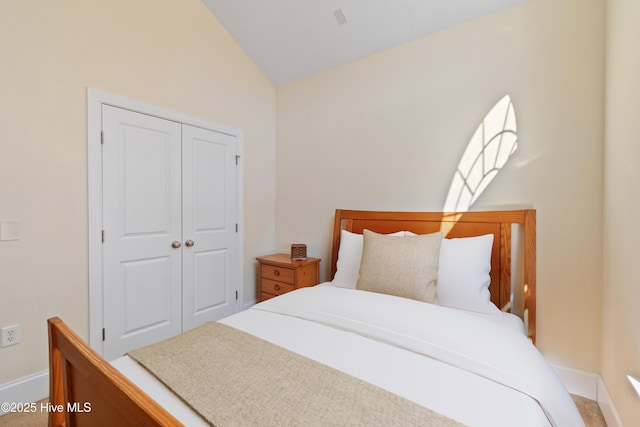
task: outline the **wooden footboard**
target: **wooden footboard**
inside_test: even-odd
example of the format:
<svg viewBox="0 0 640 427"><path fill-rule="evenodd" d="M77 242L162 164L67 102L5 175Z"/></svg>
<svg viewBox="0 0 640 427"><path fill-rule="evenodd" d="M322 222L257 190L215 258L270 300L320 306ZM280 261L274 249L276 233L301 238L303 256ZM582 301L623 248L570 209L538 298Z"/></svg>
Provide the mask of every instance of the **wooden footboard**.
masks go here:
<svg viewBox="0 0 640 427"><path fill-rule="evenodd" d="M55 317L48 320L50 377L50 395L49 426L128 426L132 425L147 426L178 426L182 425L179 421L114 368L92 349L60 319Z"/></svg>

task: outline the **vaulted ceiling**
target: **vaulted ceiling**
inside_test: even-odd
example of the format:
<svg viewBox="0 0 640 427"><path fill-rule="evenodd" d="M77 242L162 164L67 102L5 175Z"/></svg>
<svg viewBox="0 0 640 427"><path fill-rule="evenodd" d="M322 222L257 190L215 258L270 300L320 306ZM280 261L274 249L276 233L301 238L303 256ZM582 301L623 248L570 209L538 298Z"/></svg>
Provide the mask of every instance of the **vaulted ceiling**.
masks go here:
<svg viewBox="0 0 640 427"><path fill-rule="evenodd" d="M274 84L278 86L412 40L525 1L521 0L202 0L212 13Z"/></svg>

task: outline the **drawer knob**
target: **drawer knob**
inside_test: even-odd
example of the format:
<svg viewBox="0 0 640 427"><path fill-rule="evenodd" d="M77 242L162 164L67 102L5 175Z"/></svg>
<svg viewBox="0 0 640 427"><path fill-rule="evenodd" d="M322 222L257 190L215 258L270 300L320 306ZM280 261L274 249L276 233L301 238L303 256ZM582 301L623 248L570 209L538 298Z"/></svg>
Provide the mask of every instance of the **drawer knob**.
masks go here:
<svg viewBox="0 0 640 427"><path fill-rule="evenodd" d="M275 271L274 269L274 275L276 276L280 276L280 271L276 269Z"/></svg>
<svg viewBox="0 0 640 427"><path fill-rule="evenodd" d="M278 291L280 290L280 286L276 284L274 287L275 290Z"/></svg>

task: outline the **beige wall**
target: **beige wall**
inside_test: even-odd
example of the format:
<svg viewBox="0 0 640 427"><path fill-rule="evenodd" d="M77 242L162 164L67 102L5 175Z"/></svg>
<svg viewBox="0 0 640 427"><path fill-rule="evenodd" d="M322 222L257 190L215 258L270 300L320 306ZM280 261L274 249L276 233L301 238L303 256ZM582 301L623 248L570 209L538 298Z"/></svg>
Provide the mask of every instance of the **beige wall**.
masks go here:
<svg viewBox="0 0 640 427"><path fill-rule="evenodd" d="M107 2L26 0L4 4L0 23L0 217L20 220L21 240L0 243L0 326L18 323L22 326L22 344L0 350L0 385L47 368L45 318L59 314L86 338L88 332L86 87L92 87L244 129L245 301L255 298L254 257L276 250L287 251L290 243L307 242L310 254L323 257L323 278L328 279L330 232L334 208L441 210L452 174L466 143L485 113L503 94L511 94L518 118L520 148L479 200L474 209L519 205L538 209L538 268L539 346L548 359L561 365L601 372L627 426L640 417L638 401L625 378L626 373L640 375L640 342L634 308L640 299L635 256L640 230L631 225L637 206L638 113L640 106L636 76L640 74L637 52L639 6L635 0L608 0L607 110L604 238L602 232L605 2L601 0L534 0L275 90L199 0L111 0Z"/></svg>
<svg viewBox="0 0 640 427"><path fill-rule="evenodd" d="M451 177L471 135L490 108L505 94L511 95L517 113L520 148L473 208L478 209L517 205L536 207L538 215L538 344L545 357L560 365L596 372L600 371L602 247L602 158L604 83L604 3L600 0L530 0L520 5L277 89L277 163L276 190L277 248L286 252L290 243L307 242L310 255L323 257L323 279L328 277L331 226L334 208L392 210L442 210Z"/></svg>
<svg viewBox="0 0 640 427"><path fill-rule="evenodd" d="M639 83L640 69L640 3L636 0L608 0L607 5L606 134L605 145L605 199L604 246L605 250L604 311L602 359L602 375L625 425L630 426L637 425L640 418L640 400L626 379L627 374L640 376L640 264L639 260L640 226L637 221L640 210L640 166L640 87Z"/></svg>
<svg viewBox="0 0 640 427"><path fill-rule="evenodd" d="M59 315L86 338L88 334L87 197L87 87L92 87L238 128L244 129L244 192L245 300L255 299L254 257L272 251L275 243L274 218L275 168L275 89L199 0L24 1L3 2L0 19L0 217L20 220L21 237L19 241L0 243L0 326L20 324L22 337L20 345L0 349L0 385L47 368L46 317Z"/></svg>

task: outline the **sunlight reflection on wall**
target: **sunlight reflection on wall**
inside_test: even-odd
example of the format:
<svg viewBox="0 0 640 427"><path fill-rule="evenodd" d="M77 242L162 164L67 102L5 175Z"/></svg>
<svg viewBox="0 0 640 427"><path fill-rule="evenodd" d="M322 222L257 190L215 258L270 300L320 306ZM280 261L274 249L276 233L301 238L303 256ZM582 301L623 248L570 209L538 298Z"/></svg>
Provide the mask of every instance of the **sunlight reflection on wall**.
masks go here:
<svg viewBox="0 0 640 427"><path fill-rule="evenodd" d="M510 98L507 94L487 114L474 133L466 148L454 174L446 200L443 208L443 212L459 213L468 211L483 191L487 187L517 148L517 130L515 112ZM445 236L455 223L455 217L453 222L443 222L442 230Z"/></svg>

